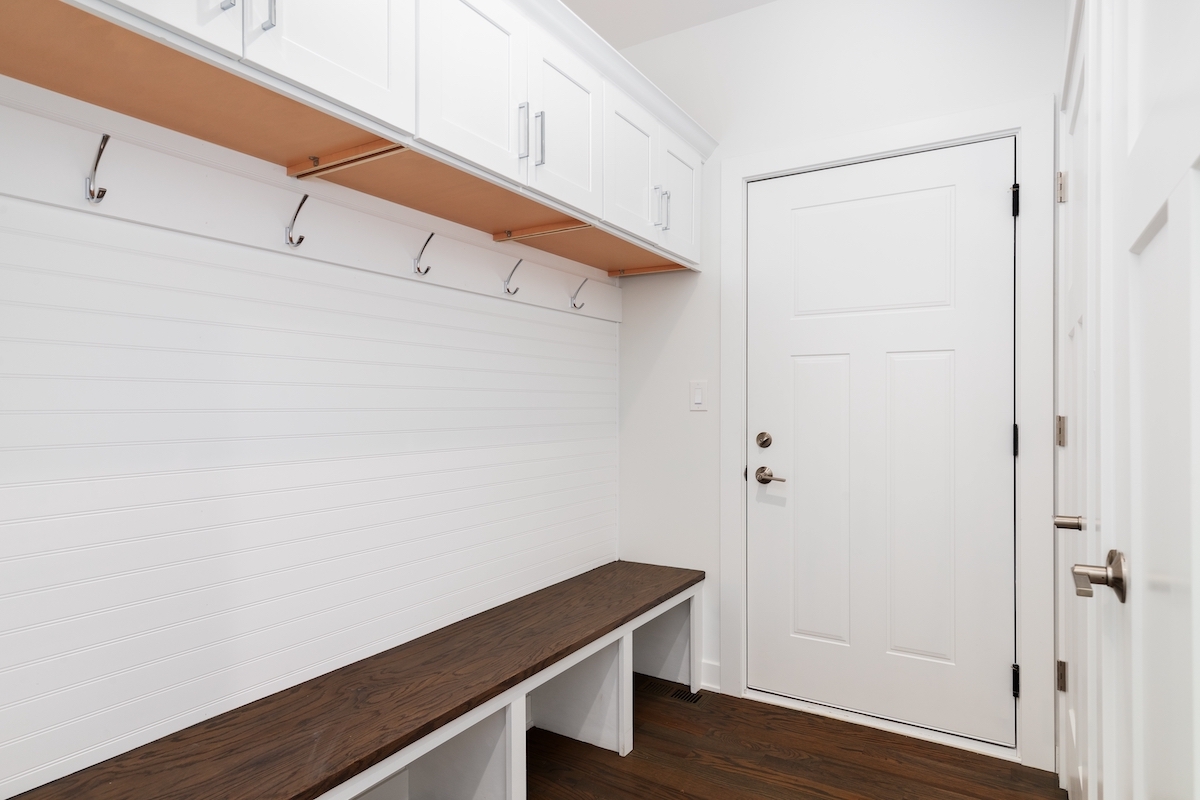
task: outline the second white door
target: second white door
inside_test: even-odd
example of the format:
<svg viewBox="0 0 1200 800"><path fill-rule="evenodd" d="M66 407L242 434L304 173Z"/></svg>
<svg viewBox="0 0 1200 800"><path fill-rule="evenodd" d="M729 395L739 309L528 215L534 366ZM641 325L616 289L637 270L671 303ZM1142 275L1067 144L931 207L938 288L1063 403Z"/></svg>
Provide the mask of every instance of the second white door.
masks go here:
<svg viewBox="0 0 1200 800"><path fill-rule="evenodd" d="M748 685L760 690L1008 746L1015 746L1014 653L1014 227L1012 193L1016 140L1005 138L761 181L749 187L748 285ZM787 482L755 480L761 466ZM759 432L771 434L769 447L757 444Z"/></svg>

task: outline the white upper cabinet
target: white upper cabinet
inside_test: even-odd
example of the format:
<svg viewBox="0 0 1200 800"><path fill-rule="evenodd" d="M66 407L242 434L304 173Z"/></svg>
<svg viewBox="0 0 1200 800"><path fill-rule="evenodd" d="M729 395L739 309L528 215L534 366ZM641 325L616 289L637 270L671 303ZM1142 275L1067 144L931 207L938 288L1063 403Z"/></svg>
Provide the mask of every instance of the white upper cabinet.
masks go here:
<svg viewBox="0 0 1200 800"><path fill-rule="evenodd" d="M660 143L659 124L656 119L614 87L607 85L605 91L604 130L604 188L603 219L648 241L657 240L660 208L656 188L656 149Z"/></svg>
<svg viewBox="0 0 1200 800"><path fill-rule="evenodd" d="M186 2L172 2L168 0L108 0L113 5L215 49L225 55L240 59L243 54L243 16L241 4L248 0L190 0Z"/></svg>
<svg viewBox="0 0 1200 800"><path fill-rule="evenodd" d="M597 217L603 213L603 130L604 84L601 75L560 44L541 31L534 29L530 41L529 78L530 152L527 179L532 188Z"/></svg>
<svg viewBox="0 0 1200 800"><path fill-rule="evenodd" d="M701 160L698 154L639 105L610 85L606 87L604 121L604 188L603 219L686 260L697 262L699 257L698 220L701 179Z"/></svg>
<svg viewBox="0 0 1200 800"><path fill-rule="evenodd" d="M698 216L700 212L701 162L699 155L672 132L661 127L662 145L659 151L659 171L660 200L662 207L659 229L662 237L659 241L667 250L692 262L698 262L700 249Z"/></svg>
<svg viewBox="0 0 1200 800"><path fill-rule="evenodd" d="M416 32L415 0L344 0L333 5L325 0L238 0L245 5L245 50L243 61L390 126L412 133L415 127L415 50ZM193 0L178 5L194 5Z"/></svg>
<svg viewBox="0 0 1200 800"><path fill-rule="evenodd" d="M523 105L527 100L527 42L529 22L502 0L419 0L419 69L417 138L506 178L525 182L523 148L529 144Z"/></svg>

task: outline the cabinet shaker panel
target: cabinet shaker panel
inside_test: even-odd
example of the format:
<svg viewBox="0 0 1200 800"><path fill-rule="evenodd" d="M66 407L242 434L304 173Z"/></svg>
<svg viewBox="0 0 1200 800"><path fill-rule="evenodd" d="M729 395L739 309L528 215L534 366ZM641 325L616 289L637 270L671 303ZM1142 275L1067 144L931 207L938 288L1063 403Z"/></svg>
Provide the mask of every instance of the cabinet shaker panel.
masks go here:
<svg viewBox="0 0 1200 800"><path fill-rule="evenodd" d="M360 113L410 133L415 127L416 58L416 23L415 0L352 0L332 6L322 0L239 0L246 5L245 62Z"/></svg>
<svg viewBox="0 0 1200 800"><path fill-rule="evenodd" d="M505 177L524 181L524 164L518 148L518 120L524 128L527 96L527 21L501 0L421 0L419 8L419 37L418 138L430 144Z"/></svg>

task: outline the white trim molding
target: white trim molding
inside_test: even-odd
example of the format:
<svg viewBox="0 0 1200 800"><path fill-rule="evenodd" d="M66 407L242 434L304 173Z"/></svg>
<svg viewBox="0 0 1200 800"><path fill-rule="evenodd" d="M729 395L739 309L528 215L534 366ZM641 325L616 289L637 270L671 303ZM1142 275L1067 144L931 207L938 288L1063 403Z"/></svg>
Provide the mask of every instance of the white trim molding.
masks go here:
<svg viewBox="0 0 1200 800"><path fill-rule="evenodd" d="M746 590L746 390L746 194L749 181L1009 135L1017 137L1017 175L1021 190L1021 210L1017 230L1017 266L1016 419L1021 431L1021 449L1017 464L1016 566L1017 662L1021 667L1021 695L1017 704L1017 748L1002 753L970 740L856 715L853 720L917 737L1003 757L1043 770L1055 770L1055 693L1053 477L1054 303L1055 236L1054 207L1056 98L1047 98L994 107L726 160L722 165L721 260L720 579L720 680L723 693L787 705L848 720L846 713L808 703L799 704L747 689Z"/></svg>

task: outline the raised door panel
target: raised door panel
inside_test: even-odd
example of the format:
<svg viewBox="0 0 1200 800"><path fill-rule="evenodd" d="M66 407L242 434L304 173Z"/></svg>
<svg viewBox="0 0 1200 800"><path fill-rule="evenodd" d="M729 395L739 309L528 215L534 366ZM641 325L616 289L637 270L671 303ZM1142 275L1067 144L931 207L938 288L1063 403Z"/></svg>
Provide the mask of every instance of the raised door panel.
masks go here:
<svg viewBox="0 0 1200 800"><path fill-rule="evenodd" d="M603 219L647 241L658 241L661 209L656 185L656 171L660 137L660 126L656 119L614 87L606 84L604 118L604 166Z"/></svg>
<svg viewBox="0 0 1200 800"><path fill-rule="evenodd" d="M353 110L410 133L415 128L415 0L354 0L333 6L321 0L243 0L246 4L244 61Z"/></svg>
<svg viewBox="0 0 1200 800"><path fill-rule="evenodd" d="M191 0L187 2L170 2L166 0L107 0L113 5L215 49L238 60L243 56L242 11L235 0Z"/></svg>
<svg viewBox="0 0 1200 800"><path fill-rule="evenodd" d="M528 170L529 186L598 218L603 211L602 170L603 108L604 86L602 76L542 31L534 31L530 43L529 110L531 114L532 154L533 161Z"/></svg>
<svg viewBox="0 0 1200 800"><path fill-rule="evenodd" d="M701 161L698 154L668 130L663 129L661 138L662 148L659 158L660 203L662 208L661 243L666 249L684 259L694 262L699 261L699 228L697 216L700 210L701 174Z"/></svg>
<svg viewBox="0 0 1200 800"><path fill-rule="evenodd" d="M518 119L527 95L527 21L501 0L422 0L419 9L419 37L418 138L428 143L509 179L524 180L523 164L518 145Z"/></svg>

